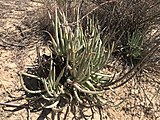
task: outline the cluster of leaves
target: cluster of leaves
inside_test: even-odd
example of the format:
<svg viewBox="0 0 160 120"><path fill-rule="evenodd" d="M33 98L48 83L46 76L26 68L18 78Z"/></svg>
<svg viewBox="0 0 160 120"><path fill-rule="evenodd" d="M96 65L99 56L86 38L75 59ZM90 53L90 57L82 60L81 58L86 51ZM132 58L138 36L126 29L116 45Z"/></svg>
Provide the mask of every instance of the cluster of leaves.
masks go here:
<svg viewBox="0 0 160 120"><path fill-rule="evenodd" d="M133 65L134 64L132 60L133 59L141 57L139 58L141 58L143 54L142 52L143 50L143 41L144 37L143 39L143 34L139 32L135 32L131 35L128 35L128 39L127 44L128 42L127 46L128 48L129 49L125 48L127 53L127 56L129 56L131 64Z"/></svg>
<svg viewBox="0 0 160 120"><path fill-rule="evenodd" d="M51 33L47 31L44 31L50 36L51 40L49 41L50 59L49 58L50 66L48 72L48 76L44 78L36 75L24 73L21 76L21 83L24 89L29 93L40 93L42 97L50 102L50 104L44 105L45 108L49 108L56 109L61 99L66 99L71 100L73 99L78 101L76 102L83 104L87 101L91 102L93 106L97 104L99 105L104 104L103 96L104 90L103 86L107 86L107 84L112 82L109 77L110 76L99 72L107 63L113 50L114 45L113 43L111 47L109 44L107 49L106 47L106 43L102 42L100 35L100 27L94 19L94 17L87 17L86 26L85 31L82 27L82 25L79 21L79 9L76 10L77 14L76 19L77 17L76 26L69 26L67 19L64 12L55 7L55 14L53 17L48 10L50 20L51 20L54 32L55 33ZM23 75L39 80L43 85L43 89L34 91L27 88L24 84L22 76ZM43 66L46 67L48 66Z"/></svg>

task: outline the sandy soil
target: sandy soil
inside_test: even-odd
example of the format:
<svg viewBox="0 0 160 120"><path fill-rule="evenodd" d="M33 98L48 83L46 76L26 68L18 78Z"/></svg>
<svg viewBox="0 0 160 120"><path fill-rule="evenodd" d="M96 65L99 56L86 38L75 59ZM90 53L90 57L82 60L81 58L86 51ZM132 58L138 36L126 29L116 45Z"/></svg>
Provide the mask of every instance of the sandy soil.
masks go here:
<svg viewBox="0 0 160 120"><path fill-rule="evenodd" d="M41 44L42 37L38 27L39 23L37 17L37 11L41 11L42 4L31 0L0 0L0 103L5 103L7 102L15 104L23 104L28 102L25 98L25 94L21 87L19 80L18 72L23 71L29 66L32 66L36 58L36 44ZM160 88L158 83L152 82L146 82L153 79L158 82L160 81L160 77L158 73L154 75L150 75L150 72L147 68L145 76L139 77L139 79L135 78L129 83L124 86L113 91L106 92L106 97L118 106L113 107L109 106L104 106L103 110L100 112L96 108L93 113L91 109L80 109L79 107L75 107L76 112L70 109L67 118L69 120L74 119L76 120L85 119L82 114L83 113L86 119L99 120L99 119L106 120L160 120ZM7 107L3 105L0 105L0 120L26 120L29 113L26 108L20 108L16 111L16 107ZM30 120L36 120L41 115L42 110L34 112L30 112ZM46 53L47 51L44 45L41 50L41 54ZM67 109L66 107L60 116L62 119ZM47 119L51 119L51 114L49 114ZM158 71L158 69L155 68L155 71Z"/></svg>

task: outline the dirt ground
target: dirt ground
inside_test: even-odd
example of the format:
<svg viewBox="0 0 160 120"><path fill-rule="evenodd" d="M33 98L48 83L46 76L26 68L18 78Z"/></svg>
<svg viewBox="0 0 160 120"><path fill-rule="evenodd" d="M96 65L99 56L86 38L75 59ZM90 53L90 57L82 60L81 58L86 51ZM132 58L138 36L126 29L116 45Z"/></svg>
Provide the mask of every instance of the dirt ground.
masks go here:
<svg viewBox="0 0 160 120"><path fill-rule="evenodd" d="M31 0L0 0L0 104L0 120L26 120L29 113L30 115L30 120L42 120L40 117L42 110L31 112L30 114L29 109L24 108L8 107L1 103L11 103L21 105L27 103L27 101L25 98L25 94L20 84L18 72L23 71L28 67L32 66L36 58L36 45L41 44L43 38L40 34L39 27L39 23L37 18L37 14L41 10L42 4L38 2ZM76 120L85 119L100 120L98 119L107 120L160 120L160 77L159 72L160 67L156 67L153 69L145 69L144 74L138 77L134 77L132 81L121 87L117 89L112 91L106 92L106 96L116 106L105 106L101 112L97 109L81 109L77 107L75 108L76 112L74 113L71 109L66 118L69 120L73 119ZM41 54L48 52L45 46L41 46ZM62 112L60 116L62 119L67 109L66 107ZM158 66L160 63L160 57L155 58L158 59L157 64ZM47 120L51 119L51 114L49 114ZM160 51L158 51L157 56L159 56ZM82 116L82 112L83 113L85 117ZM54 119L59 119L58 117Z"/></svg>

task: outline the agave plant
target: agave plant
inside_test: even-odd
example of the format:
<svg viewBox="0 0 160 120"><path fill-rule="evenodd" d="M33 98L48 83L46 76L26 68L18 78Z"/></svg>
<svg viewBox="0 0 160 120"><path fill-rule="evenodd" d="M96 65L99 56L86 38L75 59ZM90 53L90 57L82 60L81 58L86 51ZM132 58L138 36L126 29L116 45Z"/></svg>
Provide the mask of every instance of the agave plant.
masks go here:
<svg viewBox="0 0 160 120"><path fill-rule="evenodd" d="M92 103L99 104L104 102L102 99L104 91L103 86L110 82L108 76L99 71L106 65L111 54L113 49L114 45L106 47L106 43L103 43L100 34L100 30L99 26L93 17L87 17L86 29L84 30L80 21L79 20L79 10L77 13L77 20L75 26L70 26L64 13L57 8L55 8L55 17L51 16L50 12L48 11L52 25L54 29L54 33L53 34L47 31L45 31L51 38L49 47L50 51L50 65L48 77L44 78L26 73L21 73L21 83L24 89L28 92L33 94L36 93L40 93L43 98L50 101L50 105L42 105L46 108L51 108L56 110L61 98L67 99L66 95L68 97L76 99L78 103L84 104L85 98L90 99ZM24 85L22 75L28 76L37 79L43 83L44 89L35 91L29 89Z"/></svg>
<svg viewBox="0 0 160 120"><path fill-rule="evenodd" d="M134 60L142 58L143 54L142 52L143 50L143 44L144 38L144 34L137 30L138 31L133 32L132 36L129 32L128 35L128 41L127 45L125 49L126 49L126 53L127 55L130 59L131 64L134 65Z"/></svg>
<svg viewBox="0 0 160 120"><path fill-rule="evenodd" d="M135 58L136 58L142 55L141 53L142 49L143 41L143 34L139 32L134 32L133 35L128 35L128 41L129 51L128 52L130 55L131 56Z"/></svg>

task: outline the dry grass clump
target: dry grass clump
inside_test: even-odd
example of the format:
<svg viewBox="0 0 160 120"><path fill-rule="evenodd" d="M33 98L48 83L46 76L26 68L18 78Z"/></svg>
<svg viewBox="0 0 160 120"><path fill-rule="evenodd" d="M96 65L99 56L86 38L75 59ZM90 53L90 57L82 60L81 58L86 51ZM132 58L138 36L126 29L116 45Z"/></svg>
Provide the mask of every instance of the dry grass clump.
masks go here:
<svg viewBox="0 0 160 120"><path fill-rule="evenodd" d="M124 56L126 61L130 64L136 60L142 58L144 54L143 53L143 48L146 48L147 40L148 38L146 37L148 33L148 32L152 30L152 26L159 25L160 13L160 2L156 0L151 1L149 0L129 0L131 1L125 0L117 0L101 5L103 2L107 2L104 0L100 1L96 1L92 3L96 4L100 8L93 13L96 14L98 18L101 22L102 32L102 37L107 34L107 35L112 38L110 39L117 42L117 46L116 51ZM153 37L152 39L152 43L154 41Z"/></svg>

